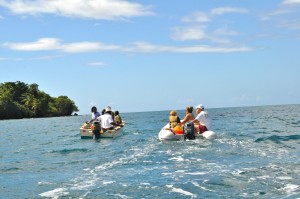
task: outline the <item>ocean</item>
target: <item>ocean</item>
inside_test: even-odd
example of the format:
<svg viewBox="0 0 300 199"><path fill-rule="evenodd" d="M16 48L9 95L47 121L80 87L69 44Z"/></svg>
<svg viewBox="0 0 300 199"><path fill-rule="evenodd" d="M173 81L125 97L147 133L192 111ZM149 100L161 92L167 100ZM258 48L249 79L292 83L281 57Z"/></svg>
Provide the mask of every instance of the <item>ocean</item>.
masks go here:
<svg viewBox="0 0 300 199"><path fill-rule="evenodd" d="M223 108L207 109L212 120L213 129L217 134L217 138L212 140L199 139L191 141L158 141L158 132L168 121L169 111L126 113L120 112L122 119L126 121L126 126L122 129L123 135L114 139L89 140L80 138L79 129L84 122L90 119L90 115L66 117L12 120L0 120L0 133L2 138L0 142L0 198L6 199L15 198L119 198L127 199L154 198L287 198L300 198L300 105L279 105L277 106L245 107L241 108ZM177 111L180 118L184 118L184 111Z"/></svg>

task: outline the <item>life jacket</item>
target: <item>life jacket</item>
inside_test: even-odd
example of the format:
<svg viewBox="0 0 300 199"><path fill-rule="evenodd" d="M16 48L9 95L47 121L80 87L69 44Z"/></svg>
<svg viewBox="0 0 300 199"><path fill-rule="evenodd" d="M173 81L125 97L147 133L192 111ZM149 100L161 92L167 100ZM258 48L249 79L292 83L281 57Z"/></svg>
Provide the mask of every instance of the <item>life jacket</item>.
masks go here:
<svg viewBox="0 0 300 199"><path fill-rule="evenodd" d="M177 124L177 117L179 116L170 116L169 119L170 124L170 128L175 128L173 127L177 126L178 122Z"/></svg>
<svg viewBox="0 0 300 199"><path fill-rule="evenodd" d="M182 127L179 125L178 125L174 127L174 133L177 134L184 134L183 127Z"/></svg>

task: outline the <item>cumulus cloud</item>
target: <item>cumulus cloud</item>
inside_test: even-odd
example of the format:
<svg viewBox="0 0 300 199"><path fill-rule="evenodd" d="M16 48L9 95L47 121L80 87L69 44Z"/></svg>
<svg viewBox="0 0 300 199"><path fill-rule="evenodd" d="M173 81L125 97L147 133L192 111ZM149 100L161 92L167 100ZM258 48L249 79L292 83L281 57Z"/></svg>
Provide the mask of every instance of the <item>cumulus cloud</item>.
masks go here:
<svg viewBox="0 0 300 199"><path fill-rule="evenodd" d="M2 46L5 46L13 50L24 51L37 51L54 50L58 50L61 48L59 40L54 38L42 38L34 42L30 42L12 43L6 43Z"/></svg>
<svg viewBox="0 0 300 199"><path fill-rule="evenodd" d="M157 53L161 52L172 53L199 53L214 52L219 53L238 52L242 52L251 51L252 49L248 47L242 46L231 46L227 47L217 46L199 45L185 46L175 46L159 45L143 42L135 42L129 45L125 46L114 45L108 44L104 44L100 42L85 42L67 43L65 44L60 42L60 40L55 38L41 38L34 42L12 43L5 43L3 46L8 48L12 50L21 51L62 51L68 53L80 53L100 51L113 51L133 53Z"/></svg>
<svg viewBox="0 0 300 199"><path fill-rule="evenodd" d="M146 6L138 3L135 3L123 0L63 0L53 0L49 1L41 0L0 0L0 6L4 7L8 9L12 12L16 14L29 15L52 14L67 17L86 18L90 19L103 20L114 20L140 16L151 15L154 13L150 10L150 6Z"/></svg>
<svg viewBox="0 0 300 199"><path fill-rule="evenodd" d="M220 8L215 8L210 11L211 14L214 15L220 15L232 13L248 13L248 10L243 8L227 7L218 7Z"/></svg>
<svg viewBox="0 0 300 199"><path fill-rule="evenodd" d="M105 66L106 64L102 62L91 62L87 64L90 66Z"/></svg>
<svg viewBox="0 0 300 199"><path fill-rule="evenodd" d="M186 27L180 27L182 28L177 27L173 29L172 38L175 40L183 41L192 40L201 40L206 38L207 36L204 30L204 27L199 26L195 27L197 26L193 27L189 27L185 28Z"/></svg>
<svg viewBox="0 0 300 199"><path fill-rule="evenodd" d="M300 0L285 0L281 3L284 4L300 4Z"/></svg>
<svg viewBox="0 0 300 199"><path fill-rule="evenodd" d="M181 22L192 23L194 22L199 23L207 22L211 21L210 16L207 14L203 12L196 12L191 14L187 16L186 16L181 19L183 21Z"/></svg>
<svg viewBox="0 0 300 199"><path fill-rule="evenodd" d="M230 30L227 26L218 28L214 30L209 30L211 26L209 25L215 20L219 20L218 16L229 14L242 14L250 12L245 8L228 7L219 7L210 10L206 12L195 12L183 17L181 21L187 25L181 27L177 27L173 28L173 31L170 37L175 40L182 41L196 40L201 41L199 40L204 40L216 43L220 43L224 44L227 43L231 43L230 39L227 38L238 35L240 34L236 31Z"/></svg>

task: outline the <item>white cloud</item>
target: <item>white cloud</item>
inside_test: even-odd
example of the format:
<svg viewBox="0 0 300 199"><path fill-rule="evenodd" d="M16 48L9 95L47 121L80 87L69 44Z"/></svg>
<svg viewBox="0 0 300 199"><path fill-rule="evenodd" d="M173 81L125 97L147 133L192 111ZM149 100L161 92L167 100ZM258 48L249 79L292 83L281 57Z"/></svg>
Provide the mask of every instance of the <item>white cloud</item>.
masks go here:
<svg viewBox="0 0 300 199"><path fill-rule="evenodd" d="M285 0L281 3L284 4L300 4L300 0Z"/></svg>
<svg viewBox="0 0 300 199"><path fill-rule="evenodd" d="M219 20L218 16L233 13L241 14L248 13L248 10L243 8L227 7L221 7L215 8L207 12L198 12L192 13L182 18L181 21L188 24L190 26L183 27L179 27L173 28L173 31L170 37L175 40L182 41L196 40L200 41L201 40L205 40L210 42L226 44L232 43L228 37L239 35L237 31L230 30L227 26L215 29L216 30L208 30L216 27L211 25L213 22L213 20ZM222 21L225 18L221 18Z"/></svg>
<svg viewBox="0 0 300 199"><path fill-rule="evenodd" d="M289 14L295 11L288 9L279 9L281 10L277 10L269 13L264 14L261 18L262 21L264 21L272 19L274 17L281 15Z"/></svg>
<svg viewBox="0 0 300 199"><path fill-rule="evenodd" d="M87 52L102 51L119 50L120 48L119 46L113 45L108 45L97 42L79 42L77 43L72 43L64 45L61 45L61 49L66 52L74 53Z"/></svg>
<svg viewBox="0 0 300 199"><path fill-rule="evenodd" d="M4 57L0 57L0 61L22 61L25 59L21 58L17 58L5 57Z"/></svg>
<svg viewBox="0 0 300 199"><path fill-rule="evenodd" d="M221 15L229 13L248 13L248 10L243 8L226 7L218 7L220 8L215 8L210 11L211 14L214 15Z"/></svg>
<svg viewBox="0 0 300 199"><path fill-rule="evenodd" d="M196 12L182 18L182 22L191 23L195 22L198 23L209 22L211 20L209 15L205 13L201 12Z"/></svg>
<svg viewBox="0 0 300 199"><path fill-rule="evenodd" d="M53 14L66 17L70 17L85 18L101 20L113 20L133 17L149 15L154 14L150 11L150 7L144 5L123 0L62 0L47 0L49 1L41 0L30 0L32 1L24 0L2 0L0 2L0 6L8 8L12 12L16 14L26 14L30 15L49 14Z"/></svg>
<svg viewBox="0 0 300 199"><path fill-rule="evenodd" d="M4 45L13 50L24 51L37 51L54 50L58 50L61 48L60 45L59 40L54 38L42 38L35 42L21 43L5 43Z"/></svg>
<svg viewBox="0 0 300 199"><path fill-rule="evenodd" d="M174 28L174 30L172 34L172 38L175 40L183 41L192 40L201 40L206 38L207 37L203 27L196 27L180 28L176 27L178 28Z"/></svg>
<svg viewBox="0 0 300 199"><path fill-rule="evenodd" d="M105 66L106 64L102 62L91 62L87 64L90 66Z"/></svg>
<svg viewBox="0 0 300 199"><path fill-rule="evenodd" d="M58 39L54 38L41 38L35 42L23 43L7 43L2 45L12 50L21 51L61 51L69 53L80 53L102 51L117 51L121 52L144 53L157 53L161 52L174 53L196 53L215 52L219 53L238 52L242 52L251 51L252 49L248 47L242 46L228 46L230 47L222 46L223 47L217 46L200 45L184 46L175 46L157 45L144 42L136 42L128 46L121 46L108 44L104 44L99 42L82 42L63 44Z"/></svg>

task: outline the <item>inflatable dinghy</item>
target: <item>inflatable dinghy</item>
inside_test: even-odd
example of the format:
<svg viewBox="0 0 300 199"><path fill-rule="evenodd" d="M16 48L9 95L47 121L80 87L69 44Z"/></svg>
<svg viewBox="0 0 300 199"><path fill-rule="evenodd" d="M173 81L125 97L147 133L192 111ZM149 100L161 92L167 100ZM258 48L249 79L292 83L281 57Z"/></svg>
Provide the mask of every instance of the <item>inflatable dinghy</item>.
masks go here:
<svg viewBox="0 0 300 199"><path fill-rule="evenodd" d="M176 140L184 140L184 134L176 134L176 135L170 130L165 129L170 127L169 123L167 123L160 131L158 135L159 140L171 140L169 141ZM200 134L195 134L196 139L197 138L201 138L210 139L216 138L216 133L213 131L205 131L204 133Z"/></svg>

